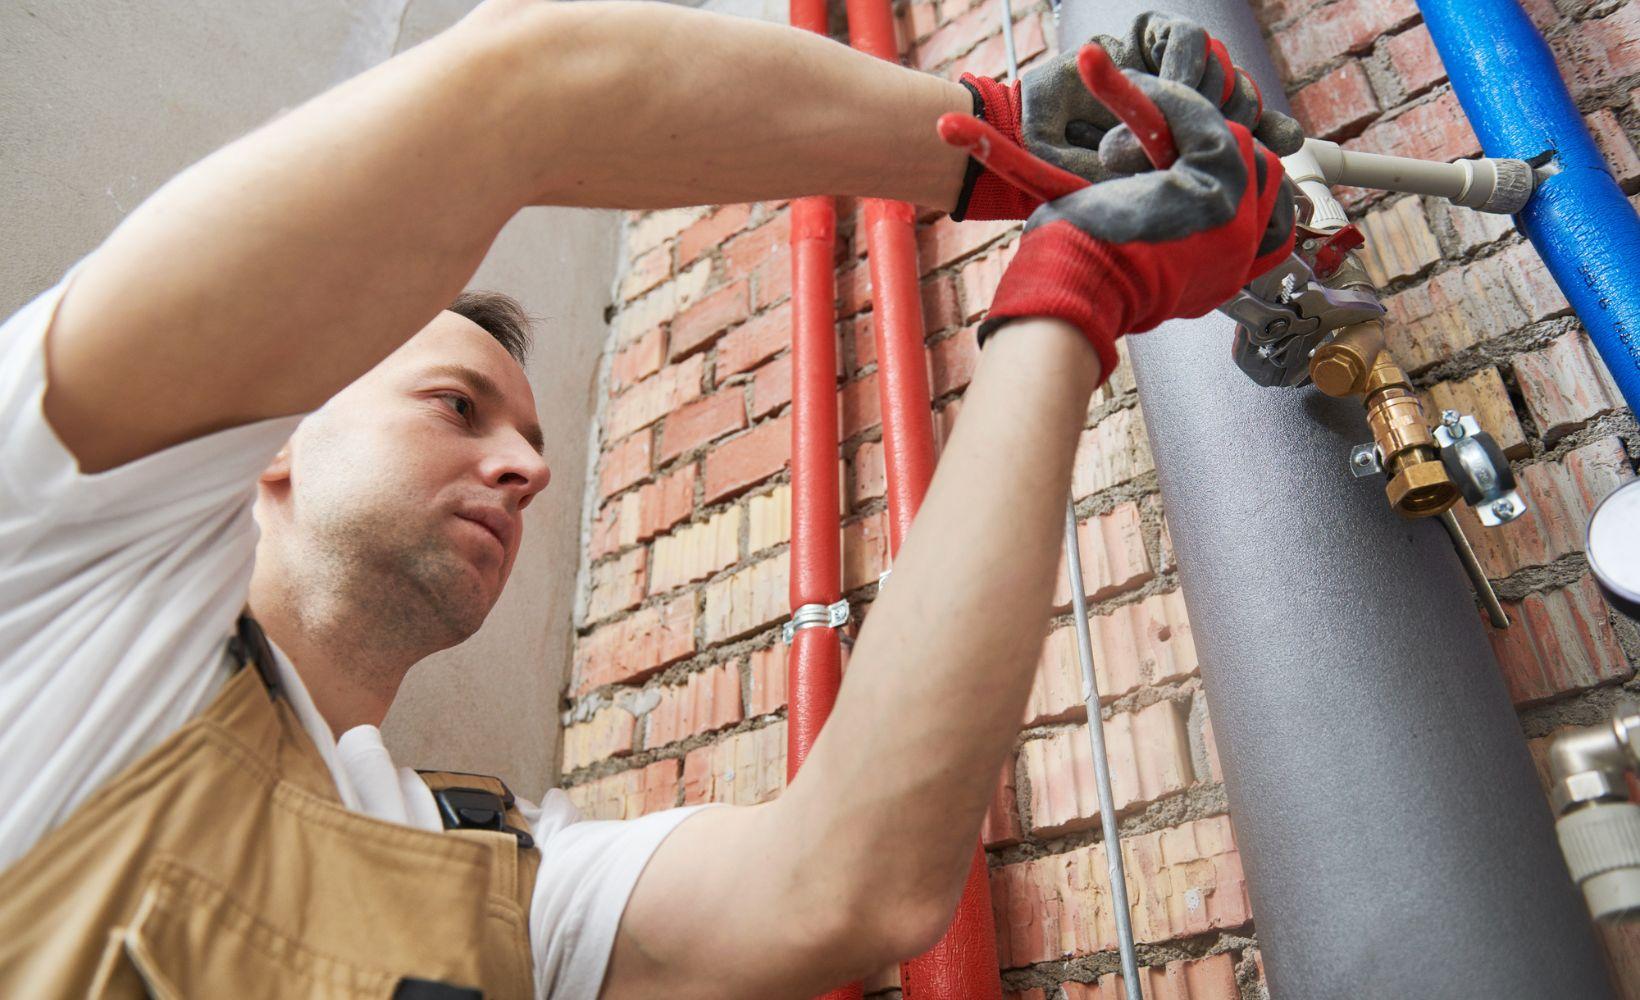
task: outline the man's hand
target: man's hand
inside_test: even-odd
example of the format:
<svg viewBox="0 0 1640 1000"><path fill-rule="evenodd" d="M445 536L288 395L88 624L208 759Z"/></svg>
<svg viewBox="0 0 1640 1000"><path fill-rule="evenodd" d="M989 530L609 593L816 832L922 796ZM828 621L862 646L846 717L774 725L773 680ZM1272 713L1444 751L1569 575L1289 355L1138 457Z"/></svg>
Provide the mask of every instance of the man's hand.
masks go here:
<svg viewBox="0 0 1640 1000"><path fill-rule="evenodd" d="M975 114L1035 156L1096 183L1113 177L1110 161L1102 161L1097 150L1106 133L1119 126L1117 117L1085 89L1078 75L1075 51L1069 51L1024 74L1021 81L1009 86L992 79L965 74L961 80L975 96ZM1248 73L1233 64L1224 45L1194 22L1157 13L1139 14L1124 38L1096 37L1119 67L1159 76L1192 88L1218 107L1227 119L1247 128L1257 140L1280 156L1294 152L1302 145L1303 133L1294 119L1264 107L1261 95ZM952 217L960 219L1026 218L1041 202L1017 190L975 162Z"/></svg>
<svg viewBox="0 0 1640 1000"><path fill-rule="evenodd" d="M979 329L982 339L1013 320L1030 317L1058 317L1080 329L1098 351L1105 374L1116 366L1115 338L1152 328L1170 318L1200 316L1231 298L1239 288L1283 258L1292 248L1294 209L1278 156L1256 143L1246 127L1226 120L1214 105L1188 86L1130 70L1125 73L1161 110L1180 154L1170 168L1102 181L1042 206L1032 214L1016 255L1000 283L990 314Z"/></svg>

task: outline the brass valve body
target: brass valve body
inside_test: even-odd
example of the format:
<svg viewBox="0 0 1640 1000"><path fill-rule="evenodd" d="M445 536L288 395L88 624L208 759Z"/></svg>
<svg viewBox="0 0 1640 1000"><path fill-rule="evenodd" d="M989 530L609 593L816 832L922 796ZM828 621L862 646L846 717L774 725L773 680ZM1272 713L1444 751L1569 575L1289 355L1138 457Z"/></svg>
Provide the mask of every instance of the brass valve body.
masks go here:
<svg viewBox="0 0 1640 1000"><path fill-rule="evenodd" d="M1309 366L1310 377L1320 391L1335 398L1366 392L1366 379L1376 358L1384 351L1385 343L1383 323L1380 319L1349 326L1338 332L1332 340L1317 348Z"/></svg>
<svg viewBox="0 0 1640 1000"><path fill-rule="evenodd" d="M1450 508L1460 496L1440 458L1439 448L1427 424L1421 402L1406 377L1387 351L1379 351L1365 379L1364 400L1369 425L1387 477L1386 495L1391 507L1404 517L1413 518L1440 514Z"/></svg>

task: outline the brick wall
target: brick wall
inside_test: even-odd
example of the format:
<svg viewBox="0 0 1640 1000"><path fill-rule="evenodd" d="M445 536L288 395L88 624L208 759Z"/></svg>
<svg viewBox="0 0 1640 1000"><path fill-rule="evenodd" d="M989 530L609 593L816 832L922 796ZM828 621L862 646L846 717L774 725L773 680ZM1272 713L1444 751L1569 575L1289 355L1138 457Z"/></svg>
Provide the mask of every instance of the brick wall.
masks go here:
<svg viewBox="0 0 1640 1000"><path fill-rule="evenodd" d="M573 673L566 694L563 782L588 814L617 819L694 801L761 802L779 794L784 780L785 653L777 628L787 614L790 268L787 206L783 203L681 209L630 215L610 334ZM1533 512L1514 526L1487 533L1467 519L1482 560L1519 623L1492 638L1527 737L1539 743L1560 725L1587 720L1633 678L1640 641L1598 601L1580 547L1589 506L1633 472L1640 436L1558 291L1510 222L1429 201L1354 191L1345 196L1369 240L1368 261L1392 312L1394 349L1433 404L1475 411L1513 458ZM1148 995L1159 1000L1226 1000L1263 994L1258 951L1191 637L1133 383L1125 366L1091 403L1074 482L1113 776ZM1021 998L1080 1000L1120 996L1075 654L1063 584L1020 739L985 825L1005 984ZM1411 0L1268 0L1256 5L1306 130L1356 148L1445 159L1479 152ZM839 203L839 393L843 438L844 584L859 616L868 613L885 560L884 487L869 290L858 204ZM953 222L929 213L918 228L937 430L948 430L976 361L974 331L1017 238L1017 225ZM1528 6L1572 71L1576 95L1626 191L1640 189L1640 5L1534 0ZM898 8L909 64L945 76L1003 70L996 0L915 0ZM1016 0L1015 40L1027 67L1052 51L1047 8ZM892 969L867 989L894 989ZM1623 974L1640 997L1640 970Z"/></svg>

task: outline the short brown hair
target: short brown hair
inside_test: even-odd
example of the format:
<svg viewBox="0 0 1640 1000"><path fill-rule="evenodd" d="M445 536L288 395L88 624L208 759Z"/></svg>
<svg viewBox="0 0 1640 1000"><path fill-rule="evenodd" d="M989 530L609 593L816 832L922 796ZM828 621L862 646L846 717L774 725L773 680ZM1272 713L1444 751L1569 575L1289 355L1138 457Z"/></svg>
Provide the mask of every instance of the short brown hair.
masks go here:
<svg viewBox="0 0 1640 1000"><path fill-rule="evenodd" d="M489 333L522 365L526 362L532 339L531 319L517 300L503 293L493 291L469 290L460 294L448 308L452 312L463 316Z"/></svg>

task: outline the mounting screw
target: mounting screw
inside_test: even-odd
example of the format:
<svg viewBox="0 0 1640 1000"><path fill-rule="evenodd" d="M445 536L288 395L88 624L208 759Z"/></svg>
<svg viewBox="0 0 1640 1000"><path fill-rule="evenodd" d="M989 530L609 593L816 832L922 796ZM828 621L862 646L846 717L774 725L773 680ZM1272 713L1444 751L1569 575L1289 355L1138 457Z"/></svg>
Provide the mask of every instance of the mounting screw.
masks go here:
<svg viewBox="0 0 1640 1000"><path fill-rule="evenodd" d="M1492 513L1500 518L1506 519L1514 512L1513 503L1508 497L1497 499L1490 506Z"/></svg>
<svg viewBox="0 0 1640 1000"><path fill-rule="evenodd" d="M1372 464L1372 456L1369 452L1363 451L1356 454L1355 458L1355 462L1358 466L1365 467L1370 467Z"/></svg>

